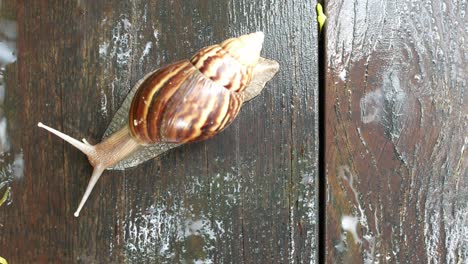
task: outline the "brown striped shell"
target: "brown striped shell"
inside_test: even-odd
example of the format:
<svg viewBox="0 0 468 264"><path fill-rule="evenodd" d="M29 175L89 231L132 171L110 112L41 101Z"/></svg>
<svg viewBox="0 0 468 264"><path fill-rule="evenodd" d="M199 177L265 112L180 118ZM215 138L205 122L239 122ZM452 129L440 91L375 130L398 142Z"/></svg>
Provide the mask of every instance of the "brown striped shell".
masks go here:
<svg viewBox="0 0 468 264"><path fill-rule="evenodd" d="M150 144L158 142L183 143L207 139L213 136L228 126L234 119L239 111L244 99L242 92L252 80L252 73L258 61L263 42L263 33L258 32L236 38L229 39L220 44L204 48L195 54L191 60L183 60L160 69L146 78L136 93L131 105L129 113L129 127L132 135L144 144Z"/></svg>

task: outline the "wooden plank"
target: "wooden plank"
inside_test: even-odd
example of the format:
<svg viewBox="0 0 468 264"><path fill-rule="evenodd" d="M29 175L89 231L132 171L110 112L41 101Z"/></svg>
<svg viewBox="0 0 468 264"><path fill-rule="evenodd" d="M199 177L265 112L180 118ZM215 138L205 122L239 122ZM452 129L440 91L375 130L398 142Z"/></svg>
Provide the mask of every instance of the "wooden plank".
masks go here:
<svg viewBox="0 0 468 264"><path fill-rule="evenodd" d="M318 138L317 133L317 80L316 27L313 1L250 1L218 0L190 1L186 0L134 1L9 1L2 2L2 16L17 22L17 61L6 66L4 115L7 121L10 146L4 164L13 171L16 155L24 165L21 175L15 178L9 170L1 180L11 187L10 204L0 207L0 255L12 263L133 263L137 262L180 263L317 263L317 198L316 191ZM147 72L159 66L189 57L200 48L234 36L262 29L267 34L263 55L281 63L281 70L260 97L245 105L234 124L218 136L208 141L182 146L136 168L124 171L108 171L100 180L79 218L74 218L73 214L87 184L91 169L83 154L36 127L39 120L78 138L85 137L91 142L97 142L132 85Z"/></svg>
<svg viewBox="0 0 468 264"><path fill-rule="evenodd" d="M328 21L326 50L327 54L326 102L326 188L327 192L326 221L326 263L466 263L468 259L468 221L467 134L467 90L466 2L446 0L442 1L350 1L330 0L327 5Z"/></svg>

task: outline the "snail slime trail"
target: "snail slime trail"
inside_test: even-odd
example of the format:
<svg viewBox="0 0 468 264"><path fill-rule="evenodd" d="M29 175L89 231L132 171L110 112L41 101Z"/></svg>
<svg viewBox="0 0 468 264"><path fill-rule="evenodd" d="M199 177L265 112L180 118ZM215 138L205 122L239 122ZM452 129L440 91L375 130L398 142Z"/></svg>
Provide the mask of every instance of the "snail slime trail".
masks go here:
<svg viewBox="0 0 468 264"><path fill-rule="evenodd" d="M179 61L149 73L136 83L111 122L101 143L92 146L84 139L80 141L41 123L37 124L77 148L85 154L94 168L86 190L74 215L78 217L81 210L102 173L107 169L123 169L135 166L181 144L204 140L214 136L229 126L238 114L243 103L258 95L279 69L278 62L260 57L264 36L261 31L226 40L220 44L209 46L200 50L190 59ZM106 137L109 131L113 133Z"/></svg>

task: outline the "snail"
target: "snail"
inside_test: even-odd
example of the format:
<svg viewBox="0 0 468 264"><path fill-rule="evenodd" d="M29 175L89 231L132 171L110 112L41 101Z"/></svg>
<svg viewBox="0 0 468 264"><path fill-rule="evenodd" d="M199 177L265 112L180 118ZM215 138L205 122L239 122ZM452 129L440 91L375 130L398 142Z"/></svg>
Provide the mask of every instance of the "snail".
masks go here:
<svg viewBox="0 0 468 264"><path fill-rule="evenodd" d="M279 68L278 62L260 57L264 36L263 32L257 32L229 39L220 44L206 47L197 52L190 60L182 60L149 73L136 83L113 118L100 143L92 145L83 138L82 142L39 122L38 126L47 130L74 146L86 155L90 163L94 168L86 190L74 215L78 217L81 210L102 173L107 169L126 169L137 165L181 144L204 140L212 137L230 125L238 113L242 104L259 94L267 82L275 75Z"/></svg>

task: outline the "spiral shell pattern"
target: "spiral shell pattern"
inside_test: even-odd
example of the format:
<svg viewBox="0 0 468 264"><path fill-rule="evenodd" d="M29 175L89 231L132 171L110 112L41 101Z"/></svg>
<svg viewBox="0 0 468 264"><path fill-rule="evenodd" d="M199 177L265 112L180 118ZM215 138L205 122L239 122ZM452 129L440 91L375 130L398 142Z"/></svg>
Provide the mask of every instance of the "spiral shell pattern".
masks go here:
<svg viewBox="0 0 468 264"><path fill-rule="evenodd" d="M242 91L246 88L252 78L252 72L258 61L263 42L263 33L258 32L236 38L229 39L220 44L204 48L194 55L191 60L180 61L160 69L144 79L134 97L129 111L129 127L132 135L144 144L148 144L160 142L183 143L207 139L215 135L228 126L238 114L243 101Z"/></svg>

